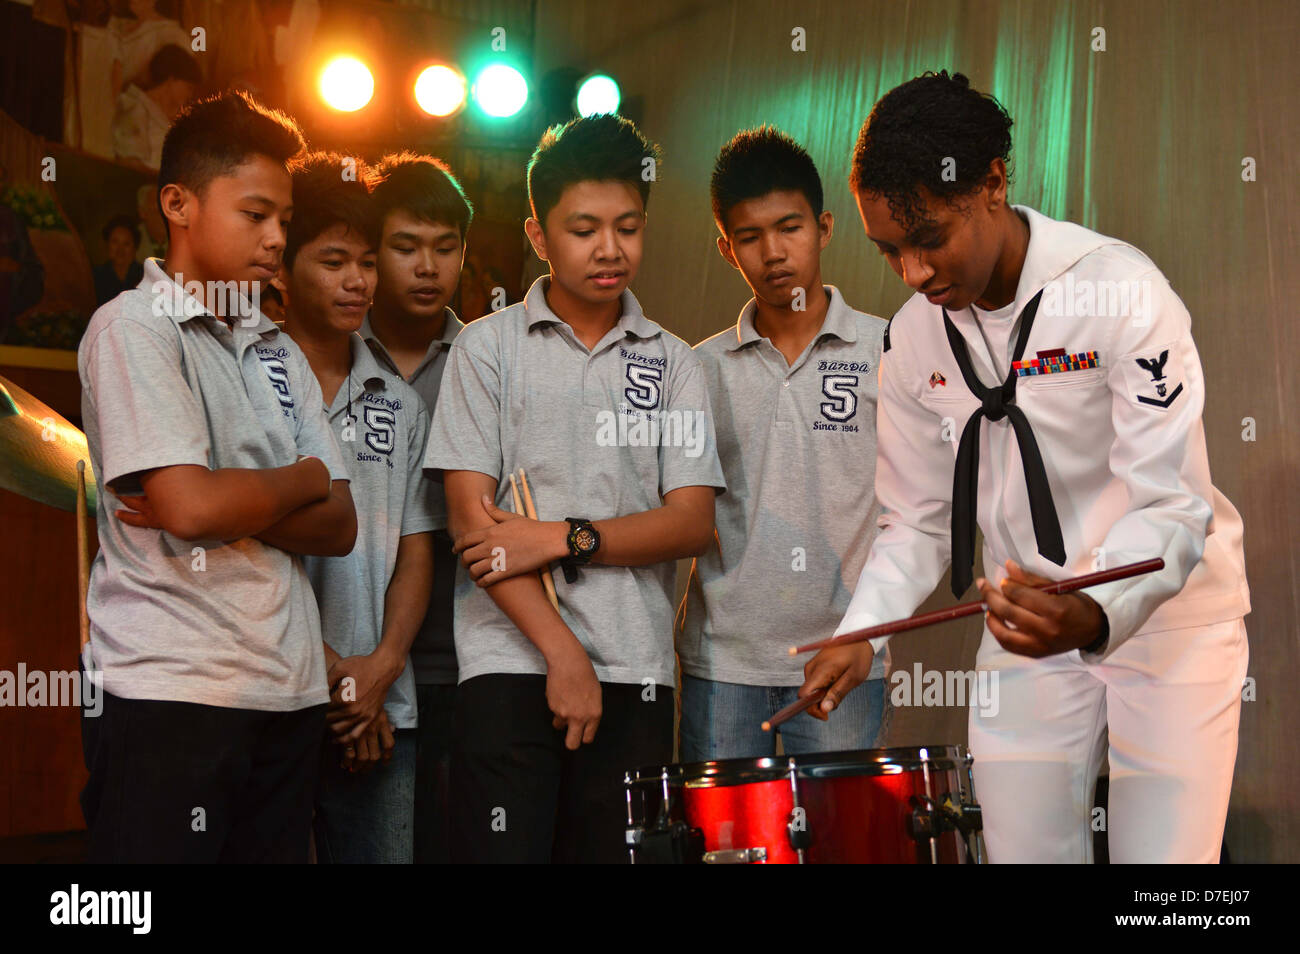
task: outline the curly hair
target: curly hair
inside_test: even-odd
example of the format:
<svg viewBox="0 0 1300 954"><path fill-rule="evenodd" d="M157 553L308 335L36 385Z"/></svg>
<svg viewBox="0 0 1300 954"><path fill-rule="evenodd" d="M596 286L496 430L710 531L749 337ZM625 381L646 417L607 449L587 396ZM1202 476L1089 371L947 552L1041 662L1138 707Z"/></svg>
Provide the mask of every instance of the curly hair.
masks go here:
<svg viewBox="0 0 1300 954"><path fill-rule="evenodd" d="M1012 144L1010 131L1013 121L1005 109L993 96L972 89L965 74L928 71L892 89L878 101L862 127L853 154L850 185L854 192L865 192L885 196L893 217L909 229L926 220L924 203L918 191L921 185L953 204L955 200L978 190L994 159L1001 158L1009 167Z"/></svg>

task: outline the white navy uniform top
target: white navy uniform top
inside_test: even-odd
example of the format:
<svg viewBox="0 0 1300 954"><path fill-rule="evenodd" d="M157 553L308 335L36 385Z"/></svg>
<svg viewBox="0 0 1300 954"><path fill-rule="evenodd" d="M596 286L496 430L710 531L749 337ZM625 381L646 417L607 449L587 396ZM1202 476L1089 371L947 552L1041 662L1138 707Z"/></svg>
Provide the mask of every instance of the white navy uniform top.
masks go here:
<svg viewBox="0 0 1300 954"><path fill-rule="evenodd" d="M1002 313L948 312L982 384L995 387L1008 376L1023 311L1041 290L1042 298L1019 366L1014 401L1028 420L1042 457L1066 555L1062 566L1039 554L1019 442L1008 418L979 421L977 522L984 535L983 564L991 583L1001 585L1007 558L1048 579L1060 579L1161 556L1164 570L1087 589L1108 616L1109 639L1097 654L1081 653L1085 661L1105 658L1133 635L1237 619L1250 611L1242 548L1242 522L1233 505L1211 484L1202 419L1204 380L1187 310L1151 259L1131 245L1014 205L1029 224L1030 239L1014 302ZM983 403L967 388L945 328L944 310L917 293L897 312L887 329L880 368L876 485L881 527L836 635L909 616L936 586L951 561L954 461L963 427ZM890 637L872 640L877 652Z"/></svg>

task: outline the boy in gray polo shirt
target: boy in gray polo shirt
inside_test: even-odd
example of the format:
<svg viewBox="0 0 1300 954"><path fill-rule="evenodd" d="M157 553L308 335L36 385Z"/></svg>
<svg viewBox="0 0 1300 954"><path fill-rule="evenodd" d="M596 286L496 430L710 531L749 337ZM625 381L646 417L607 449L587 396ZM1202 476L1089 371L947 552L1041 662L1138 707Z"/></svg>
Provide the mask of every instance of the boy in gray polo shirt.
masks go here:
<svg viewBox="0 0 1300 954"><path fill-rule="evenodd" d="M795 700L805 678L804 661L787 655L789 645L831 635L842 618L875 534L878 511L874 496L876 378L886 322L848 307L837 288L821 283L820 255L834 228L816 167L805 151L785 134L767 126L737 134L720 152L710 184L720 252L754 291L735 326L696 345L708 382L728 492L717 506L718 543L693 562L677 645L682 669L681 757L684 762L775 755L775 736L760 729L763 720ZM790 754L869 748L876 744L887 708L883 659L875 659L866 682L837 700L836 720L799 716L781 727L783 750Z"/></svg>
<svg viewBox="0 0 1300 954"><path fill-rule="evenodd" d="M148 260L140 288L123 293L95 312L78 351L83 418L100 494L97 517L100 545L89 582L90 671L102 674L105 695L82 802L89 826L91 861L306 861L312 798L328 696L317 606L298 554L343 555L352 548L357 528L343 460L323 414L320 389L300 349L229 285L251 292L278 270L292 198L287 161L303 149L303 138L291 118L263 109L243 93L229 92L191 105L176 119L163 146L159 201L171 237L167 261Z"/></svg>
<svg viewBox="0 0 1300 954"><path fill-rule="evenodd" d="M432 417L451 344L464 325L449 306L457 293L473 208L446 164L432 156L404 152L387 156L375 167L374 201L382 218L374 305L360 331L380 365L403 378L420 396ZM414 862L443 864L449 861L448 797L452 718L457 678L457 662L453 635L452 594L457 562L445 524L434 532L434 571L432 599L411 650L418 710L415 811ZM425 481L431 509L446 513L441 478Z"/></svg>
<svg viewBox="0 0 1300 954"><path fill-rule="evenodd" d="M714 497L723 487L699 360L684 343L644 316L628 286L640 265L647 195L657 151L626 119L606 115L574 120L544 135L529 165L528 182L533 214L524 228L551 273L535 281L524 301L469 324L453 344L424 464L444 472L451 529L463 564L457 576L455 634L460 670L452 764L453 859L468 861L627 861L622 773L629 767L671 761L673 715L672 592L676 558L701 552L712 541ZM539 520L510 514L510 475L525 468ZM537 571L548 573L558 593L558 610L548 601Z"/></svg>
<svg viewBox="0 0 1300 954"><path fill-rule="evenodd" d="M354 550L343 558L306 557L304 564L318 599L332 701L328 718L331 739L322 752L314 827L318 861L351 863L411 863L414 808L416 699L408 653L428 603L433 571L431 530L445 521L445 513L430 513L421 464L429 422L422 400L400 377L381 368L358 333L376 286L377 213L370 194L369 173L361 159L317 152L294 165L294 212L284 256L286 311L284 329L305 352L320 386L327 415L345 457L357 510L358 534Z"/></svg>

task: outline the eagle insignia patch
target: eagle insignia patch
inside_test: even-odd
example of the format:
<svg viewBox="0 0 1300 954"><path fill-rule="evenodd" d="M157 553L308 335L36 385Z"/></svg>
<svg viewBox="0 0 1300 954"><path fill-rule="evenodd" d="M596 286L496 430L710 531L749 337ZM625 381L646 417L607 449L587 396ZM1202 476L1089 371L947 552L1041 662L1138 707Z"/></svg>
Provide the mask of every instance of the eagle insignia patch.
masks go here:
<svg viewBox="0 0 1300 954"><path fill-rule="evenodd" d="M1131 400L1138 406L1160 411L1168 411L1186 391L1178 343L1172 342L1167 345L1155 347L1146 352L1131 355L1124 360L1124 370Z"/></svg>

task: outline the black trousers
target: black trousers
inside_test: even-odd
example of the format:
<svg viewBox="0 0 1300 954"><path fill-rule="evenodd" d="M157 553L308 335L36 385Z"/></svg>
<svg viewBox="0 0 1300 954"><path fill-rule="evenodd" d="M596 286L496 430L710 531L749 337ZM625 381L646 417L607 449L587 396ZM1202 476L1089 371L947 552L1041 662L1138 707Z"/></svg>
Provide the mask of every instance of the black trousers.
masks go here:
<svg viewBox="0 0 1300 954"><path fill-rule="evenodd" d="M416 731L417 748L413 861L417 864L445 864L451 861L449 838L450 763L454 709L457 688L455 684L416 684L418 723Z"/></svg>
<svg viewBox="0 0 1300 954"><path fill-rule="evenodd" d="M594 742L571 752L564 747L564 731L553 728L544 675L492 674L469 679L458 686L451 771L452 793L452 858L459 863L627 863L624 773L627 769L672 761L674 706L673 693L661 687L647 688L637 684L602 683L602 716ZM654 691L654 700L643 698Z"/></svg>
<svg viewBox="0 0 1300 954"><path fill-rule="evenodd" d="M325 705L284 712L247 710L171 701L126 699L103 692L103 708L89 735L83 733L90 776L80 800L90 831L89 861L97 863L305 863L308 859L314 790L324 729Z"/></svg>

